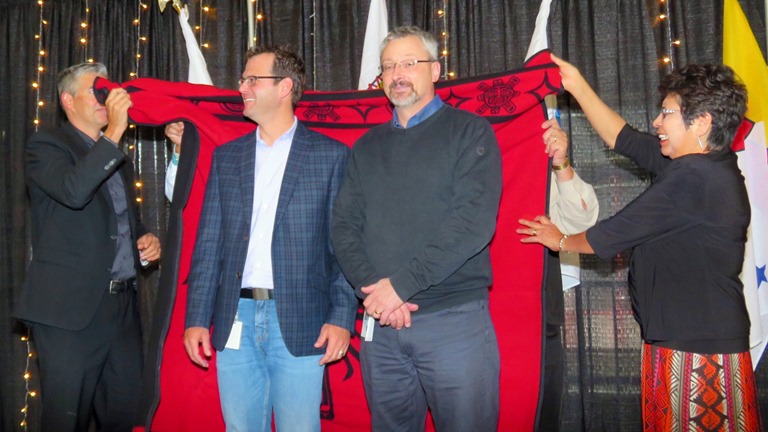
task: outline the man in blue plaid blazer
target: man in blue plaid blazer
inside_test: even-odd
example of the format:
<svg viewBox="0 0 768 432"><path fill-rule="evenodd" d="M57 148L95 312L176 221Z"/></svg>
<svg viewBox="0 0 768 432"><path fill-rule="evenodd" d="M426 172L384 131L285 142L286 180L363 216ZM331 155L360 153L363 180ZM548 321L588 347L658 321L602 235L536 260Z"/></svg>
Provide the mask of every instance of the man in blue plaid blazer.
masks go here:
<svg viewBox="0 0 768 432"><path fill-rule="evenodd" d="M282 47L261 47L248 50L239 89L244 101L244 115L260 125L256 131L218 148L214 153L190 271L184 342L191 361L207 369L212 347L219 351L216 364L223 415L228 430L270 430L273 411L277 430L319 431L324 365L346 355L358 305L354 292L339 269L330 241L330 217L350 150L341 143L305 128L292 114L305 86L305 63L290 49ZM182 125L172 124L165 129L172 141L180 141Z"/></svg>

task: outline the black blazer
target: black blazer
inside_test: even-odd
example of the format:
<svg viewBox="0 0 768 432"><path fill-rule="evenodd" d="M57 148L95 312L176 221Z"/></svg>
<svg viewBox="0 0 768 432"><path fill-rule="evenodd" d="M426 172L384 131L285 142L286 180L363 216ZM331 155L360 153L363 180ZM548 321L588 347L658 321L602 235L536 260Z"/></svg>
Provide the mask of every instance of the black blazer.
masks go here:
<svg viewBox="0 0 768 432"><path fill-rule="evenodd" d="M118 170L125 184L132 238L133 242L147 232L139 220L133 185L133 165L118 148L102 136L90 150L73 125L68 123L58 130L35 133L26 144L26 177L31 204L33 256L28 268L25 280L14 309L14 316L28 323L39 323L69 330L82 330L92 319L100 301L108 289L112 265L116 254L117 222L106 180ZM139 265L138 251L134 247L134 262Z"/></svg>

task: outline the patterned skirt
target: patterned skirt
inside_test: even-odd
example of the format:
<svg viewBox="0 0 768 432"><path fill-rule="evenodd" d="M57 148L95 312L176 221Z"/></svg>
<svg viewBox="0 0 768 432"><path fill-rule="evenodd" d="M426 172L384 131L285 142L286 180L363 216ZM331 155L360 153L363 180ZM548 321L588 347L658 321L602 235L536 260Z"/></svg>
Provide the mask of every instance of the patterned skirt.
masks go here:
<svg viewBox="0 0 768 432"><path fill-rule="evenodd" d="M642 356L642 408L643 430L656 432L679 431L756 431L762 431L756 385L749 352L734 354L694 354L648 344L644 344Z"/></svg>

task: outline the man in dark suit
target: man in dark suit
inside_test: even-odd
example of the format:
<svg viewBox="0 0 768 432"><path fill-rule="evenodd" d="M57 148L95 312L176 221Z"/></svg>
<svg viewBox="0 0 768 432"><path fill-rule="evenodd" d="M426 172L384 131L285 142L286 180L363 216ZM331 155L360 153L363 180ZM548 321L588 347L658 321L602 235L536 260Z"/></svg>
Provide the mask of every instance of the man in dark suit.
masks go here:
<svg viewBox="0 0 768 432"><path fill-rule="evenodd" d="M61 105L69 122L57 130L35 133L26 145L26 174L31 204L33 257L13 315L30 325L39 357L43 431L88 431L92 409L101 430L130 431L137 402L142 360L141 334L136 302L135 277L141 262L146 263L160 259L160 241L140 224L133 186L133 165L116 146L127 126L130 97L123 89L113 89L103 106L95 99L92 86L96 77L106 76L105 66L96 63L75 65L59 74L58 87Z"/></svg>
<svg viewBox="0 0 768 432"><path fill-rule="evenodd" d="M273 411L277 430L320 431L323 365L341 359L346 353L354 326L357 303L353 291L340 271L330 241L330 216L350 150L341 143L309 130L294 117L294 109L303 92L306 71L302 60L288 48L265 47L248 50L239 89L244 101L244 115L259 125L256 131L218 148L214 153L190 270L184 342L190 360L205 368L214 348L219 351L216 365L223 416L229 430L269 430Z"/></svg>

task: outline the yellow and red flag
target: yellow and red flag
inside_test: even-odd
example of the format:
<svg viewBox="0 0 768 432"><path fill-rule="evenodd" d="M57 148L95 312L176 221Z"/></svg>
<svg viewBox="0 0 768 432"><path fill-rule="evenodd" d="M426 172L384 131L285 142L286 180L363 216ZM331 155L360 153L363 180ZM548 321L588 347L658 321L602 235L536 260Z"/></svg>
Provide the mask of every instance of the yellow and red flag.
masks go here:
<svg viewBox="0 0 768 432"><path fill-rule="evenodd" d="M723 48L723 63L733 68L747 88L749 100L746 118L734 142L734 149L737 153L739 165L745 178L752 214L745 252L745 259L741 277L744 287L744 292L751 322L750 342L753 366L755 369L768 341L768 281L766 277L766 261L768 261L768 154L765 125L768 114L768 69L764 58L748 22L737 0L724 0Z"/></svg>

